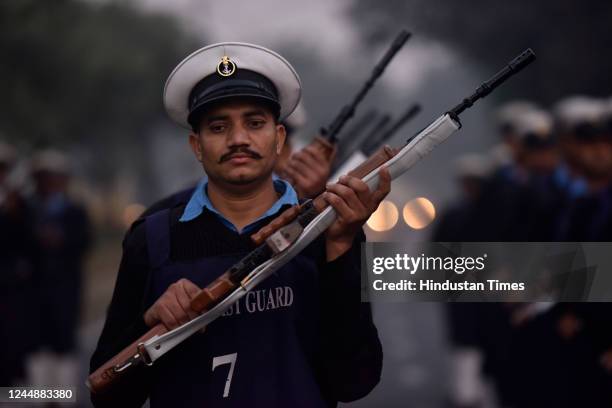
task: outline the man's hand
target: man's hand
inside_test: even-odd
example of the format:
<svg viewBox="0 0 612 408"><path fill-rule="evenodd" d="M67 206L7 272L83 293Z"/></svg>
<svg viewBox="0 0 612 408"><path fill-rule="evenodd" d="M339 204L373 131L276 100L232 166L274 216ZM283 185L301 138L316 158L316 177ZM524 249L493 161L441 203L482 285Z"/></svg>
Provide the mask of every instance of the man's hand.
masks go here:
<svg viewBox="0 0 612 408"><path fill-rule="evenodd" d="M331 155L323 149L319 148L315 145L311 144L291 156L284 169L283 176L290 181L298 194L299 198L313 198L323 192L327 181L330 175L331 167L335 157L337 149L333 149Z"/></svg>
<svg viewBox="0 0 612 408"><path fill-rule="evenodd" d="M152 327L161 322L169 331L183 324L196 317L198 314L192 310L190 305L193 298L200 292L200 288L190 281L186 279L182 279L172 284L162 295L146 312L144 316L144 321L147 326Z"/></svg>
<svg viewBox="0 0 612 408"><path fill-rule="evenodd" d="M322 195L326 202L334 208L337 214L337 219L326 231L326 240L327 260L332 261L350 248L358 231L376 209L390 190L391 177L387 168L383 167L379 172L379 184L376 190L370 191L366 183L356 177L348 176L342 176L337 184L331 184L327 186L327 191Z"/></svg>

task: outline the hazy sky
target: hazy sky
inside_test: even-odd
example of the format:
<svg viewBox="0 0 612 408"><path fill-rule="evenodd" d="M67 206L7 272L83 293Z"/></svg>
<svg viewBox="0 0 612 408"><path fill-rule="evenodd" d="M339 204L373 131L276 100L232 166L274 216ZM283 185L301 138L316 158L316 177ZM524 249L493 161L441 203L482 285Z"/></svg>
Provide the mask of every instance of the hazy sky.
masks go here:
<svg viewBox="0 0 612 408"><path fill-rule="evenodd" d="M345 68L372 61L371 51L364 48L354 24L348 16L348 10L354 0L262 0L252 1L236 0L214 1L184 0L133 0L147 10L163 11L175 14L193 33L201 33L207 42L235 41L252 42L278 50L297 45L310 51L329 67L336 67L343 76L362 75L360 71ZM439 43L417 36L401 52L381 80L395 92L417 91L427 75L436 70L448 68L455 58L449 50ZM381 48L377 53L381 56L385 49Z"/></svg>

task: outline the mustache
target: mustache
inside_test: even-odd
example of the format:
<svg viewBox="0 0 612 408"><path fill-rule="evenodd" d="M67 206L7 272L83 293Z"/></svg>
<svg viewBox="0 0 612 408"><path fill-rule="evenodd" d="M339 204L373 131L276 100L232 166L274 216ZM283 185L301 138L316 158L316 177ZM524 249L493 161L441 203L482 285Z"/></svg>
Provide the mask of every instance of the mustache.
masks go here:
<svg viewBox="0 0 612 408"><path fill-rule="evenodd" d="M261 159L262 157L260 154L246 147L237 147L222 155L218 162L219 163L221 163L230 159L235 155L240 154L248 155L249 156L255 159Z"/></svg>

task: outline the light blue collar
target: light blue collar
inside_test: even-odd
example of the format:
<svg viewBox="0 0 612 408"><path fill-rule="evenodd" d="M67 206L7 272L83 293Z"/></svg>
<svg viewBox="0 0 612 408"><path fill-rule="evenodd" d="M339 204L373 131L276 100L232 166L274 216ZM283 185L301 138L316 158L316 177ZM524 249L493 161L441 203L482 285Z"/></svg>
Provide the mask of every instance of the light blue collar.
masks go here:
<svg viewBox="0 0 612 408"><path fill-rule="evenodd" d="M286 181L273 174L273 182L275 191L281 195L279 199L261 216L246 226L239 232L237 228L222 214L214 207L207 194L208 179L206 176L199 181L182 215L179 220L181 222L187 222L193 220L202 214L204 208L216 214L225 226L236 232L245 233L255 228L255 224L262 219L278 212L284 204L293 205L298 204L297 193L290 184Z"/></svg>
<svg viewBox="0 0 612 408"><path fill-rule="evenodd" d="M579 177L573 177L570 173L569 168L564 164L562 164L556 168L553 174L554 180L560 188L562 188L572 198L579 198L586 195L588 192L588 186L586 182L583 178Z"/></svg>

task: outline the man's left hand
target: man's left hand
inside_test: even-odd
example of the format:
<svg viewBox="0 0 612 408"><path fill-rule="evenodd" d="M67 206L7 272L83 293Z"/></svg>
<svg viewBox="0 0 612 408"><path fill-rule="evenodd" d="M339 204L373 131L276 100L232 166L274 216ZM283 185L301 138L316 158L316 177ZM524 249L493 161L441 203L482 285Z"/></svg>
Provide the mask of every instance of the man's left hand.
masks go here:
<svg viewBox="0 0 612 408"><path fill-rule="evenodd" d="M356 235L390 190L391 177L387 168L383 167L379 172L379 181L377 190L371 191L365 182L356 177L348 176L341 176L338 183L328 185L326 192L322 193L325 201L334 208L337 214L337 220L326 230L326 239L327 261L331 261L343 254L350 248Z"/></svg>
<svg viewBox="0 0 612 408"><path fill-rule="evenodd" d="M329 177L331 171L331 167L336 155L336 147L334 147L331 153L314 145L308 145L303 149L293 154L289 160L285 167L283 176L289 180L295 189L300 198L314 198L324 191L326 182Z"/></svg>

